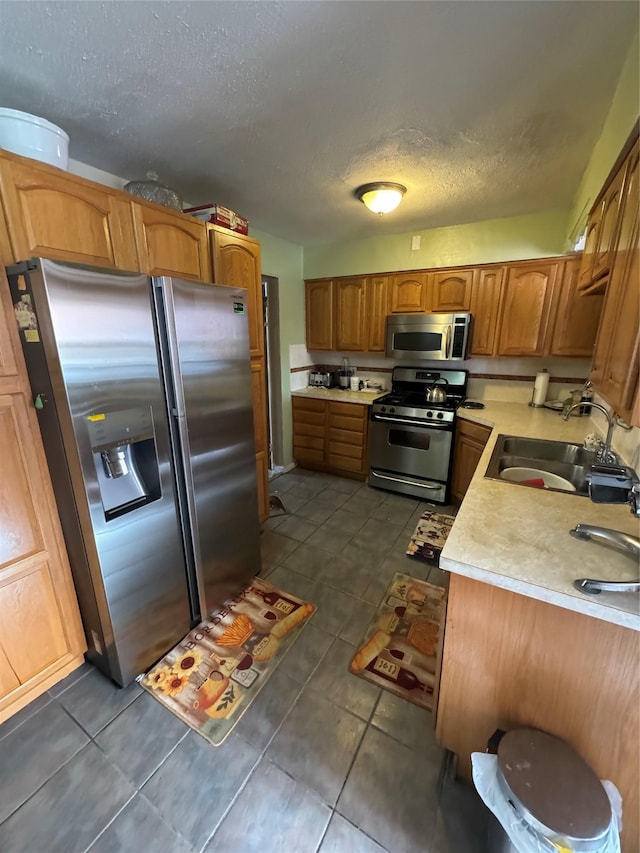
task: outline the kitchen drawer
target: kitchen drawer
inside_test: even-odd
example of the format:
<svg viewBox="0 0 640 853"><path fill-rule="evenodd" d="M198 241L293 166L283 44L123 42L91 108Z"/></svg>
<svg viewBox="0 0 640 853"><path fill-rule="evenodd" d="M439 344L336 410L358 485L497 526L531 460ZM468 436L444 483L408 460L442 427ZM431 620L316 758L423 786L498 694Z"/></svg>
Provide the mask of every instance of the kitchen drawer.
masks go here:
<svg viewBox="0 0 640 853"><path fill-rule="evenodd" d="M459 418L457 422L457 431L474 439L484 444L486 443L491 433L492 429L489 427L475 423Z"/></svg>
<svg viewBox="0 0 640 853"><path fill-rule="evenodd" d="M351 430L330 427L329 432L329 439L331 442L335 441L362 447L364 443L363 438L363 433Z"/></svg>
<svg viewBox="0 0 640 853"><path fill-rule="evenodd" d="M362 459L364 454L364 449L362 444L358 445L345 443L340 441L330 440L329 449L329 456L344 456L356 459Z"/></svg>
<svg viewBox="0 0 640 853"><path fill-rule="evenodd" d="M310 436L324 437L326 432L326 423L301 422L297 416L294 423L294 441L297 436L305 435Z"/></svg>
<svg viewBox="0 0 640 853"><path fill-rule="evenodd" d="M331 414L342 415L352 417L356 417L365 421L368 411L368 406L358 403L348 403L332 401L329 404L330 412Z"/></svg>
<svg viewBox="0 0 640 853"><path fill-rule="evenodd" d="M359 419L337 415L331 413L329 417L329 429L335 429L355 432L361 436L364 434L366 422Z"/></svg>
<svg viewBox="0 0 640 853"><path fill-rule="evenodd" d="M315 412L324 415L326 408L326 401L309 398L292 397L293 409L296 413L304 411L307 412Z"/></svg>
<svg viewBox="0 0 640 853"><path fill-rule="evenodd" d="M318 468L324 469L325 465L325 458L324 449L320 450L317 450L305 448L299 448L294 446L294 458L298 465L303 468L309 468L313 469Z"/></svg>
<svg viewBox="0 0 640 853"><path fill-rule="evenodd" d="M325 443L324 435L318 436L296 434L294 437L294 448L314 449L323 451Z"/></svg>
<svg viewBox="0 0 640 853"><path fill-rule="evenodd" d="M351 457L334 453L329 453L328 462L330 469L335 470L343 470L358 473L363 473L363 462L361 458L355 457Z"/></svg>

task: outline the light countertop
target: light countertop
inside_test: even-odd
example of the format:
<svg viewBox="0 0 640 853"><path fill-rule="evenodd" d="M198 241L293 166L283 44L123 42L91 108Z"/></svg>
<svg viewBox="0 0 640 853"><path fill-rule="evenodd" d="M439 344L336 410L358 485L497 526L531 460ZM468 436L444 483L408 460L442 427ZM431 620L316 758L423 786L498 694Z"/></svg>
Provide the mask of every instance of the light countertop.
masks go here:
<svg viewBox="0 0 640 853"><path fill-rule="evenodd" d="M292 396L341 402L356 403L370 405L375 399L389 392L378 390L353 391L336 387L330 388L308 386L306 388L290 392Z"/></svg>
<svg viewBox="0 0 640 853"><path fill-rule="evenodd" d="M533 409L525 404L486 401L484 410L458 409L458 415L463 419L494 427L441 555L440 565L445 570L562 607L640 631L640 595L633 593L603 593L590 597L574 589L572 580L585 577L613 580L633 580L638 578L639 567L632 558L594 542L575 540L568 532L578 523L596 524L639 536L640 524L626 505L594 504L586 497L534 488L488 479L484 475L498 435L505 434L581 443L594 426L589 418L572 418L565 423L558 413L545 409Z"/></svg>

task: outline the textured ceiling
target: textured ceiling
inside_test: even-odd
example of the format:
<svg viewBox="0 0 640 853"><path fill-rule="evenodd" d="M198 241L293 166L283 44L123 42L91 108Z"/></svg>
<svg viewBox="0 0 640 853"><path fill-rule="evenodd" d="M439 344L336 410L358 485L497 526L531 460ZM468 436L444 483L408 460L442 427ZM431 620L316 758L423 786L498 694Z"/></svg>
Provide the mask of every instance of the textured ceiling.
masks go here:
<svg viewBox="0 0 640 853"><path fill-rule="evenodd" d="M508 2L314 2L9 2L0 2L0 105L38 114L63 127L71 135L70 157L129 179L143 178L150 167L194 204L217 201L248 217L254 227L301 244L367 237L569 207L598 136L639 21L637 2L516 1ZM398 181L408 187L399 210L381 220L352 196L357 185L374 180Z"/></svg>

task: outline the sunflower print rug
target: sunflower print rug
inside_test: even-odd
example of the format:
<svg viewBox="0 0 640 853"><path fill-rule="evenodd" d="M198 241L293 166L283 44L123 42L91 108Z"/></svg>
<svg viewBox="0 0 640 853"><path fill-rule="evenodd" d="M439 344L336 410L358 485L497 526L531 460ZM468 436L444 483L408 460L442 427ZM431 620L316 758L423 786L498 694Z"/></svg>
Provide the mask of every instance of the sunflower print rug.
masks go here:
<svg viewBox="0 0 640 853"><path fill-rule="evenodd" d="M215 746L220 745L247 709L316 609L314 605L282 591L257 576L236 598L228 601L218 610L214 611L140 679L140 684L159 701Z"/></svg>

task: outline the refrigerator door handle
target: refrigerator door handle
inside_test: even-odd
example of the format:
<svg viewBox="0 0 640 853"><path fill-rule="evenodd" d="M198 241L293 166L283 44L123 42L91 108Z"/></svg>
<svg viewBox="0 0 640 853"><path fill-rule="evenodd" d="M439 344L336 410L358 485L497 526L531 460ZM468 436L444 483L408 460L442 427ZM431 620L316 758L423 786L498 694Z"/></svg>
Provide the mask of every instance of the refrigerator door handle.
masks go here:
<svg viewBox="0 0 640 853"><path fill-rule="evenodd" d="M175 317L174 297L171 278L165 277L157 278L153 277L153 290L156 307L156 315L160 330L160 340L166 342L165 346L160 345L160 354L163 372L165 379L165 387L171 415L177 418L184 418L186 413L184 397L181 379L180 360Z"/></svg>

